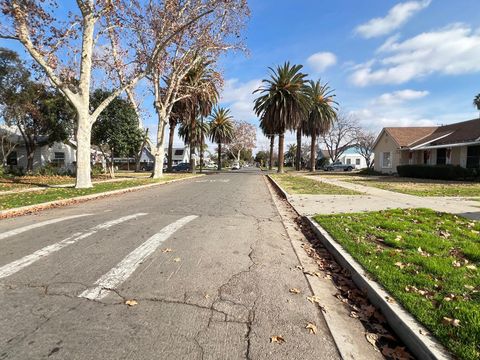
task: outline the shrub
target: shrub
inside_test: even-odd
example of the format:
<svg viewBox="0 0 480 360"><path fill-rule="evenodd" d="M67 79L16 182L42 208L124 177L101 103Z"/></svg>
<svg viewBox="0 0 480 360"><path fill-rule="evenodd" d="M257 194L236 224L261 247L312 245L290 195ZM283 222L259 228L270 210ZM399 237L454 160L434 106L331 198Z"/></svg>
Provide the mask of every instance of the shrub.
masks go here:
<svg viewBox="0 0 480 360"><path fill-rule="evenodd" d="M103 168L102 164L94 164L91 168L91 172L92 176L98 176L105 173L104 169Z"/></svg>
<svg viewBox="0 0 480 360"><path fill-rule="evenodd" d="M471 180L478 179L480 174L479 169L467 169L457 165L401 165L397 167L398 176L407 177L440 180Z"/></svg>
<svg viewBox="0 0 480 360"><path fill-rule="evenodd" d="M377 171L372 168L362 168L358 173L362 175L379 176L384 176L389 175Z"/></svg>

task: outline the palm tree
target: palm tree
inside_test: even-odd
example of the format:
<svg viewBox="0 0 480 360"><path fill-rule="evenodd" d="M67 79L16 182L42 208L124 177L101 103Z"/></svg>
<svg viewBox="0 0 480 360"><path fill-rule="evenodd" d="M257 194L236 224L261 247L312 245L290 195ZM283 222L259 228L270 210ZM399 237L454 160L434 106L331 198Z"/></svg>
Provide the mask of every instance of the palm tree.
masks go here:
<svg viewBox="0 0 480 360"><path fill-rule="evenodd" d="M174 103L171 114L169 120L169 137L167 155L167 171L170 172L172 171L173 159L173 146L175 129L178 124L181 124L186 114L185 101L178 101Z"/></svg>
<svg viewBox="0 0 480 360"><path fill-rule="evenodd" d="M473 105L480 111L480 94L477 94L474 99L473 101Z"/></svg>
<svg viewBox="0 0 480 360"><path fill-rule="evenodd" d="M262 93L255 101L254 109L257 115L266 122L270 123L274 132L279 135L278 150L278 172L283 174L284 156L284 139L286 130L295 129L302 118L307 114L309 106L309 98L306 93L306 74L300 72L302 65L291 65L288 61L285 64L274 69L270 68L271 74L269 79L262 80L263 85L254 92Z"/></svg>
<svg viewBox="0 0 480 360"><path fill-rule="evenodd" d="M317 82L309 81L307 88L307 92L311 102L309 111L307 124L305 128L305 133L307 136L311 136L311 142L310 165L311 171L315 171L316 159L316 140L317 136L322 135L330 129L337 116L337 110L335 106L339 104L334 99L335 95L326 82L323 86L319 79Z"/></svg>
<svg viewBox="0 0 480 360"><path fill-rule="evenodd" d="M233 118L230 114L230 110L223 108L215 108L210 118L210 137L212 141L218 144L218 170L222 170L221 158L222 144L230 142L233 137L234 133L234 128L232 120Z"/></svg>
<svg viewBox="0 0 480 360"><path fill-rule="evenodd" d="M269 170L272 170L273 162L273 152L274 148L275 132L274 132L272 124L264 117L263 116L260 120L260 127L264 135L270 139L269 160Z"/></svg>
<svg viewBox="0 0 480 360"><path fill-rule="evenodd" d="M209 124L204 122L200 122L200 124L194 128L193 133L191 132L191 128L188 123L182 122L179 127L178 132L179 137L184 141L184 143L189 145L191 154L192 150L199 149L200 152L202 152L202 148L205 141L205 134L209 134Z"/></svg>
<svg viewBox="0 0 480 360"><path fill-rule="evenodd" d="M211 68L212 62L207 60L201 60L188 72L184 80L184 86L189 96L185 98L186 117L191 133L195 133L197 119L200 119L203 125L203 118L210 115L213 107L217 102L219 96L217 86L217 81L220 75ZM195 165L193 159L193 152L196 144L190 143L190 164L192 173L195 173ZM203 143L200 144L201 162L203 159ZM192 136L191 141L195 140ZM204 128L202 124L201 131Z"/></svg>

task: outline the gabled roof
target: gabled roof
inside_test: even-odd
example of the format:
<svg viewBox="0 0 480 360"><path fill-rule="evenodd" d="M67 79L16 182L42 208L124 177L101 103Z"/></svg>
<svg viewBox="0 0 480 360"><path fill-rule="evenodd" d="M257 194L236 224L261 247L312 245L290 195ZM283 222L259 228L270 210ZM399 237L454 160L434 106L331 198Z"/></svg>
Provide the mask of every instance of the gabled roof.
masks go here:
<svg viewBox="0 0 480 360"><path fill-rule="evenodd" d="M414 143L429 136L439 128L435 127L387 127L383 129L392 137L392 138L397 144L399 148L409 147Z"/></svg>
<svg viewBox="0 0 480 360"><path fill-rule="evenodd" d="M410 145L413 147L420 146L427 143L429 146L444 145L449 145L453 144L474 142L480 140L480 118L439 127L431 134L425 138L417 141L413 144Z"/></svg>

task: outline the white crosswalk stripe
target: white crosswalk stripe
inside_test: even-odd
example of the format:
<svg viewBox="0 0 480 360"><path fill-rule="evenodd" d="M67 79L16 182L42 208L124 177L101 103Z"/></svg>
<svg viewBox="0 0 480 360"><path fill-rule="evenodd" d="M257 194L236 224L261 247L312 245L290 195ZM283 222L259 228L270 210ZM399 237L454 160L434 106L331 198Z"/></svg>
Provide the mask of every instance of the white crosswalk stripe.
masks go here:
<svg viewBox="0 0 480 360"><path fill-rule="evenodd" d="M150 238L124 258L124 259L108 272L98 279L94 284L97 286L87 289L78 296L92 300L100 300L109 294L111 290L115 289L119 285L125 281L148 256L152 254L161 244L180 228L196 218L198 216L192 215L180 219L164 228L159 232Z"/></svg>
<svg viewBox="0 0 480 360"><path fill-rule="evenodd" d="M76 233L69 237L59 242L49 245L22 258L0 267L0 279L11 275L47 256L64 248L90 236L101 230L105 230L111 227L132 219L142 216L147 215L146 213L136 213L100 224L94 227L89 231L85 233Z"/></svg>
<svg viewBox="0 0 480 360"><path fill-rule="evenodd" d="M92 215L94 214L81 214L79 215L75 215L58 218L41 222L33 224L12 230L5 232L0 234L0 240L16 235L17 235L30 230L52 224L64 221Z"/></svg>

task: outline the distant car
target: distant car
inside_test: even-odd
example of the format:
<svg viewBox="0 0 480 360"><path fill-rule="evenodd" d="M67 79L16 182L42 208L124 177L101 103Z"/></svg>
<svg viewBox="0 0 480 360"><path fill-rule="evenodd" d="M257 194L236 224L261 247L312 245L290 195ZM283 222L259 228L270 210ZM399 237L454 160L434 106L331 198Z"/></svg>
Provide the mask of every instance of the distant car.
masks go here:
<svg viewBox="0 0 480 360"><path fill-rule="evenodd" d="M351 164L342 164L341 162L337 161L324 167L325 171L351 171L355 169L355 165Z"/></svg>
<svg viewBox="0 0 480 360"><path fill-rule="evenodd" d="M141 168L142 171L153 171L154 167L154 163L153 162L151 163L147 163L142 165Z"/></svg>
<svg viewBox="0 0 480 360"><path fill-rule="evenodd" d="M186 172L190 171L190 164L188 163L180 163L176 165L172 168L173 173L174 172Z"/></svg>
<svg viewBox="0 0 480 360"><path fill-rule="evenodd" d="M235 170L239 170L240 168L240 166L238 162L235 162L232 166L232 168L230 169Z"/></svg>

